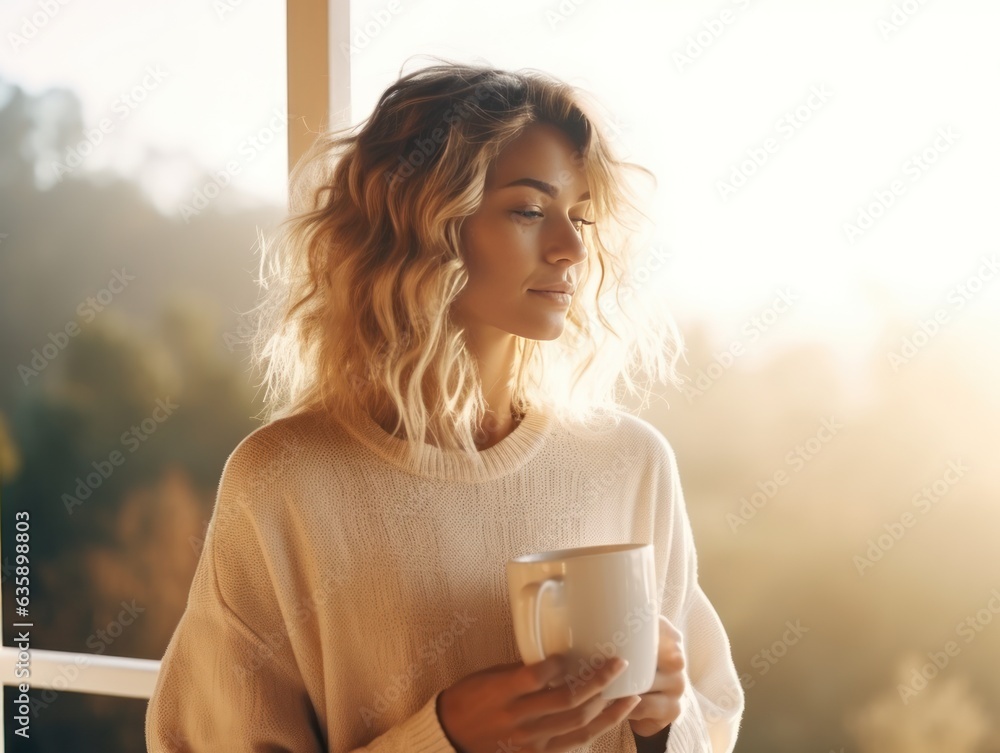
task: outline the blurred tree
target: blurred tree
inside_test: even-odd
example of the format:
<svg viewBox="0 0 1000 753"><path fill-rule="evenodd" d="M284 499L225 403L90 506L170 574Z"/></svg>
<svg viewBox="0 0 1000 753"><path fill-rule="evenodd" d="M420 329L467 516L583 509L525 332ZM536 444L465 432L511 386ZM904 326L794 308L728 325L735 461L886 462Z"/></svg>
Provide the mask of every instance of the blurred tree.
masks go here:
<svg viewBox="0 0 1000 753"><path fill-rule="evenodd" d="M7 420L2 412L0 412L0 483L8 482L18 475L22 463L20 453L11 435Z"/></svg>

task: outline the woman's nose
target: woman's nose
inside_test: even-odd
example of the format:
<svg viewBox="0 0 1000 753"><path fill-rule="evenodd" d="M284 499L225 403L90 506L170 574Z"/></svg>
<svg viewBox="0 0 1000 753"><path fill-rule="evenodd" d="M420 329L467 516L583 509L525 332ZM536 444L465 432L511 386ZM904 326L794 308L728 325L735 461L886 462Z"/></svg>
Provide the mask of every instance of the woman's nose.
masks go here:
<svg viewBox="0 0 1000 753"><path fill-rule="evenodd" d="M567 218L565 223L561 223L557 235L552 241L551 245L547 252L548 260L553 262L568 258L573 264L578 264L587 258L588 253L581 234L572 221Z"/></svg>

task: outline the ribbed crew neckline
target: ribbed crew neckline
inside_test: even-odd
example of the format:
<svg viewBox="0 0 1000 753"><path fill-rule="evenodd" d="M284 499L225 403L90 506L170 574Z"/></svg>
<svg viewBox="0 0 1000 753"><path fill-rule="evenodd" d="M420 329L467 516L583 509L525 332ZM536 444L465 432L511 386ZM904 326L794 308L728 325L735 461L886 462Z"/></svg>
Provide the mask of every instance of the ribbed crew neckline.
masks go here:
<svg viewBox="0 0 1000 753"><path fill-rule="evenodd" d="M472 482L487 481L517 471L534 456L544 443L552 428L553 418L551 411L543 407L531 407L524 415L513 431L499 442L484 450L478 452L474 458L459 450L447 450L425 443L423 458L415 459L410 456L409 442L388 433L367 414L363 414L358 425L344 421L345 428L366 446L392 465L421 477Z"/></svg>

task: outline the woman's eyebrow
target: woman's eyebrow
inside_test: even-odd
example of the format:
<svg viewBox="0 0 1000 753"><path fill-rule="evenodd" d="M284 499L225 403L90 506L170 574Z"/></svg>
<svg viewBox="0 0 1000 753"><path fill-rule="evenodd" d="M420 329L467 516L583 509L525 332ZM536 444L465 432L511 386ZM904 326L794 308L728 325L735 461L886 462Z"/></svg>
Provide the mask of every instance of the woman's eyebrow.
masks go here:
<svg viewBox="0 0 1000 753"><path fill-rule="evenodd" d="M559 188L544 181L528 177L515 180L501 187L501 189L514 186L523 185L527 185L535 188L547 194L555 199L559 192ZM583 201L591 198L590 191L582 193L577 201Z"/></svg>

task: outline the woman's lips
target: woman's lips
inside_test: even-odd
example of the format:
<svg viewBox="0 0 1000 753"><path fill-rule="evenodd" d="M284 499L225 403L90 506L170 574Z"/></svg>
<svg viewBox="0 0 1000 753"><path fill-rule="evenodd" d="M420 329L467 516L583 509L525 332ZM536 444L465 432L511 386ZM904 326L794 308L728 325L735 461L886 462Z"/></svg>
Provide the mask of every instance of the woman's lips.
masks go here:
<svg viewBox="0 0 1000 753"><path fill-rule="evenodd" d="M529 292L553 302L568 306L572 301L572 296L566 293L550 291L545 291L529 290Z"/></svg>

